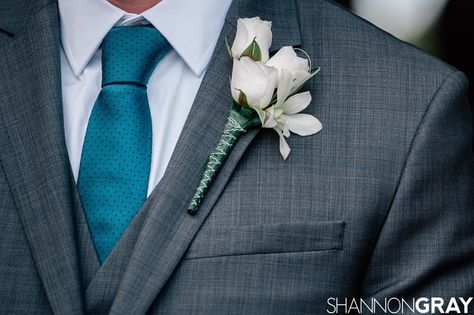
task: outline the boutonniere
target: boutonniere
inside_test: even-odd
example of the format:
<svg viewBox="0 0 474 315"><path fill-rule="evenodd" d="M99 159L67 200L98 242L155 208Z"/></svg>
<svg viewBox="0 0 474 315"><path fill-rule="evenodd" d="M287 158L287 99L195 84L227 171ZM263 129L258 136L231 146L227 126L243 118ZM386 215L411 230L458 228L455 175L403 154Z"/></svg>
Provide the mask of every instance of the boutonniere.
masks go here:
<svg viewBox="0 0 474 315"><path fill-rule="evenodd" d="M306 52L289 46L282 47L277 53L270 58L269 51L272 41L271 22L262 20L258 17L238 19L236 36L231 48L226 42L228 51L233 61L233 67L230 85L233 100L227 122L220 140L210 155L203 175L198 187L188 207L188 213L192 215L196 214L200 204L209 186L226 157L240 136L251 128L271 128L279 135L279 150L284 160L291 152L286 140L292 133L302 136L308 136L319 132L322 128L320 121L312 115L300 113L311 103L311 95L309 91L300 92L306 81L312 78L320 69L311 69L311 60ZM299 57L297 52L303 54L306 58Z"/></svg>

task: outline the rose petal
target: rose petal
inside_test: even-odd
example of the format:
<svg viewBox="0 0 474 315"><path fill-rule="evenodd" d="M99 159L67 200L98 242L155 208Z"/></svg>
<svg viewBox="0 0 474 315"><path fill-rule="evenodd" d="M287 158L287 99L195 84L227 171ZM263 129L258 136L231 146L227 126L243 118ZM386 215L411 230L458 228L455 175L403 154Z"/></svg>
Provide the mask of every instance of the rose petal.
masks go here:
<svg viewBox="0 0 474 315"><path fill-rule="evenodd" d="M265 108L269 105L274 93L277 81L278 71L274 68L265 66L259 62L256 62L247 57L242 57L240 60L234 59L233 69L231 81L232 93L234 100L238 102L238 98L241 90L246 95L248 104L248 106Z"/></svg>
<svg viewBox="0 0 474 315"><path fill-rule="evenodd" d="M269 67L260 63L259 64L259 65L266 74L266 80L267 78L266 86L261 97L260 98L260 103L258 104L261 108L265 108L270 104L274 94L277 85L278 75L278 71L274 68L273 67Z"/></svg>
<svg viewBox="0 0 474 315"><path fill-rule="evenodd" d="M257 37L257 41L259 44L261 49L262 55L262 63L266 63L269 59L269 50L271 46L272 42L271 22L269 21L262 21L261 29L260 33Z"/></svg>
<svg viewBox="0 0 474 315"><path fill-rule="evenodd" d="M236 36L233 43L231 50L234 57L235 58L239 59L244 51L252 42L255 39L259 46L261 50L262 56L262 62L267 62L269 57L269 50L272 41L271 22L267 21L262 21L258 16L253 18L248 18L238 19Z"/></svg>
<svg viewBox="0 0 474 315"><path fill-rule="evenodd" d="M293 74L297 72L309 72L309 64L307 59L302 58L298 57L296 53L293 48L294 47L288 46L283 46L269 61L268 59L267 65L275 67L278 69L285 69L289 71Z"/></svg>
<svg viewBox="0 0 474 315"><path fill-rule="evenodd" d="M286 123L290 131L297 134L301 136L305 136L312 135L318 132L322 129L322 125L320 121L312 115L306 114L300 114L288 115L282 114L282 118Z"/></svg>
<svg viewBox="0 0 474 315"><path fill-rule="evenodd" d="M277 101L276 106L277 108L283 104L290 94L290 92L292 85L293 77L291 73L287 70L283 69L279 72L278 84L277 95Z"/></svg>
<svg viewBox="0 0 474 315"><path fill-rule="evenodd" d="M242 19L238 19L237 22L237 29L235 38L233 44L231 48L232 54L234 58L239 59L242 53L248 45L247 43L249 40L250 36L246 26Z"/></svg>

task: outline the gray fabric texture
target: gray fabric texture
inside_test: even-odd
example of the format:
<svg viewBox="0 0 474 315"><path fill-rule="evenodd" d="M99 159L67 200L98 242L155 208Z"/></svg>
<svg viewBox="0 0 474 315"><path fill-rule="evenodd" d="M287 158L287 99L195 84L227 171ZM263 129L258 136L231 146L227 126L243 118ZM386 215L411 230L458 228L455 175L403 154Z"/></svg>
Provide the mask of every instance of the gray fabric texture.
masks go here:
<svg viewBox="0 0 474 315"><path fill-rule="evenodd" d="M471 296L474 291L474 171L471 124L467 101L467 81L462 73L411 46L401 42L334 4L323 0L235 0L230 9L216 49L164 177L156 187L102 266L98 264L70 168L64 138L61 98L58 9L55 0L0 1L0 314L326 314L328 297L374 297ZM285 44L304 48L322 71L304 87L312 93L313 101L306 111L321 119L323 130L315 136L289 138L292 153L286 162L279 156L277 135L271 130L251 130L238 141L209 191L196 217L189 216L185 209L199 181L207 159L224 126L231 101L229 82L231 64L224 47L224 38L234 38L237 18L256 16L273 21L273 53Z"/></svg>

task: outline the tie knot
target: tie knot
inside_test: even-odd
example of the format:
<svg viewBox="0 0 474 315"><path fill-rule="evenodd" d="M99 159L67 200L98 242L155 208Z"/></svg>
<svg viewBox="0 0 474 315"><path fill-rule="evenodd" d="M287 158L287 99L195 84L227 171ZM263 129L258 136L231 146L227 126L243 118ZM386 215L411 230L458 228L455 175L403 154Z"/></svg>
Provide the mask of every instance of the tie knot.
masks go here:
<svg viewBox="0 0 474 315"><path fill-rule="evenodd" d="M142 85L146 85L155 67L166 54L171 47L167 41L158 30L150 26L127 26L125 27L115 27L107 34L102 43L102 86L114 83L134 83Z"/></svg>

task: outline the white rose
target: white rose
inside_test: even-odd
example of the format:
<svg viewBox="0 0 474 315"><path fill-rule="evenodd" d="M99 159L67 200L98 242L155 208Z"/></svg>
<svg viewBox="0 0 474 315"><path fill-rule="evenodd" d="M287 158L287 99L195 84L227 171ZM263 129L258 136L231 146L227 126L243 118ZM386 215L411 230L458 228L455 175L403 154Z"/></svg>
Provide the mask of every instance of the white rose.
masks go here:
<svg viewBox="0 0 474 315"><path fill-rule="evenodd" d="M310 71L308 60L297 56L296 52L294 51L293 47L289 46L284 46L266 63L268 66L272 66L278 69L285 69L289 71L293 74L300 72L309 72Z"/></svg>
<svg viewBox="0 0 474 315"><path fill-rule="evenodd" d="M242 54L253 42L255 40L259 47L261 54L261 59L260 61L264 63L268 61L269 57L269 51L272 41L271 22L261 20L258 16L253 18L248 18L238 19L236 36L233 43L231 50L233 57L239 59L242 55Z"/></svg>
<svg viewBox="0 0 474 315"><path fill-rule="evenodd" d="M272 67L268 67L260 62L256 62L247 57L243 57L239 60L234 58L231 85L233 99L238 103L242 105L247 105L259 109L264 109L270 104L277 84L278 74L278 70Z"/></svg>
<svg viewBox="0 0 474 315"><path fill-rule="evenodd" d="M294 93L296 90L298 88L308 80L317 73L311 73L309 62L307 59L298 57L292 46L285 46L280 49L266 64L266 65L274 67L279 70L279 82L283 74L284 70L288 71L291 74L292 78L290 94Z"/></svg>

